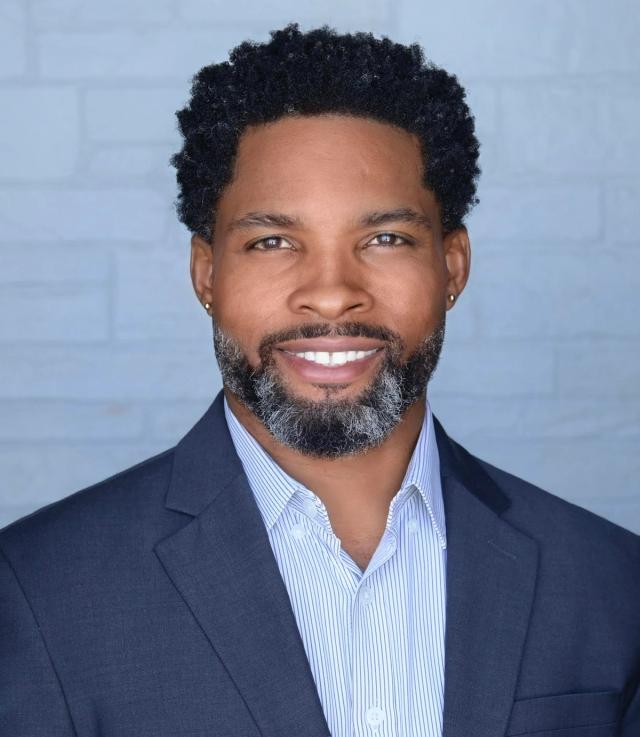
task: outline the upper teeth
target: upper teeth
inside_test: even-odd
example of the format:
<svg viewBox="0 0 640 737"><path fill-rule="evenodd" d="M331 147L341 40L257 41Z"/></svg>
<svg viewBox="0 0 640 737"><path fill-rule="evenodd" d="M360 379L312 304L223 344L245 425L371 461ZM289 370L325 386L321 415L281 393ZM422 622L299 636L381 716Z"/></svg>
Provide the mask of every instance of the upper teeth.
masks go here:
<svg viewBox="0 0 640 737"><path fill-rule="evenodd" d="M349 351L333 352L315 351L297 352L285 351L309 361L329 366L342 365L348 362L364 358L374 353L379 349L374 349L367 351Z"/></svg>

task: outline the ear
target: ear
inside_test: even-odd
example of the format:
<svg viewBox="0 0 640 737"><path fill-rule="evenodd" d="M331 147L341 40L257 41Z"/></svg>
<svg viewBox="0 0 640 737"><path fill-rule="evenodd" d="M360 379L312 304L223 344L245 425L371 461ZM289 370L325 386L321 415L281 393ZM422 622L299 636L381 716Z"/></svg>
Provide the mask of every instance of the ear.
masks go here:
<svg viewBox="0 0 640 737"><path fill-rule="evenodd" d="M470 271L471 253L469 237L465 227L461 227L447 233L443 238L443 247L447 270L447 277L445 298L448 310L453 306L466 286ZM448 296L452 294L456 297L452 302Z"/></svg>
<svg viewBox="0 0 640 737"><path fill-rule="evenodd" d="M212 314L213 308L213 273L214 269L213 246L200 235L194 234L191 239L191 251L190 270L193 286L198 299L202 305L208 303L212 306L207 310L209 314Z"/></svg>

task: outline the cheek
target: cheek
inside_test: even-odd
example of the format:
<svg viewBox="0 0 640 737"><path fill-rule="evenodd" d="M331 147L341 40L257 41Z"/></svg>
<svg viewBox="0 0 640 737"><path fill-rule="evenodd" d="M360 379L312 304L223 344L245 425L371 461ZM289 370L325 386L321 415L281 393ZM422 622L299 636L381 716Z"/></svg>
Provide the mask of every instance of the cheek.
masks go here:
<svg viewBox="0 0 640 737"><path fill-rule="evenodd" d="M258 274L251 273L245 268L225 272L221 269L213 283L214 317L218 325L241 345L250 360L254 362L258 359L257 348L260 342L268 332L276 329L282 322L285 305L284 297L269 284L269 280Z"/></svg>
<svg viewBox="0 0 640 737"><path fill-rule="evenodd" d="M409 340L421 340L425 334L433 331L440 321L443 313L443 302L444 284L437 270L418 265L395 274L391 280L391 274L379 281L377 288L378 300L382 307L381 314L391 316Z"/></svg>

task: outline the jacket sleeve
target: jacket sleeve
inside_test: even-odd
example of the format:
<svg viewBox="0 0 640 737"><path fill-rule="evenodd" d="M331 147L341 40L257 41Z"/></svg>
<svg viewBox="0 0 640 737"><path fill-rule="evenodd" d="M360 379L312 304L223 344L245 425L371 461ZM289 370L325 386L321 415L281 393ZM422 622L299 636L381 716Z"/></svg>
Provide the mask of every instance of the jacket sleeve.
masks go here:
<svg viewBox="0 0 640 737"><path fill-rule="evenodd" d="M10 564L0 550L0 737L76 737L62 689L33 613Z"/></svg>

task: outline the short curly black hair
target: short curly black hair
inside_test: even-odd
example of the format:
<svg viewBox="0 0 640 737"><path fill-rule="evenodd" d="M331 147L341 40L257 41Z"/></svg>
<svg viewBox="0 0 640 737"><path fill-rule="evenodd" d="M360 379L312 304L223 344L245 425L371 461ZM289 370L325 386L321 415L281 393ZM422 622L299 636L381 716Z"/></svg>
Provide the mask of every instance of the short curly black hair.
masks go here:
<svg viewBox="0 0 640 737"><path fill-rule="evenodd" d="M191 231L211 242L215 221L215 206L225 186L231 181L238 140L246 126L273 121L288 115L348 114L390 123L417 135L422 144L425 186L433 191L440 206L442 227L447 232L461 226L467 213L477 203L476 182L480 172L477 162L480 146L474 132L474 120L465 101L465 92L456 77L426 60L419 44L404 45L364 32L339 34L327 25L302 33L295 22L270 32L271 40L263 44L246 40L230 51L229 61L205 66L193 77L190 103L176 113L184 140L182 149L170 158L176 170L179 193L175 204L179 218Z"/></svg>

